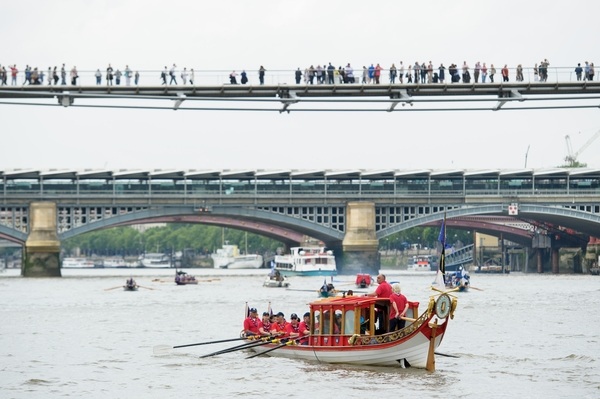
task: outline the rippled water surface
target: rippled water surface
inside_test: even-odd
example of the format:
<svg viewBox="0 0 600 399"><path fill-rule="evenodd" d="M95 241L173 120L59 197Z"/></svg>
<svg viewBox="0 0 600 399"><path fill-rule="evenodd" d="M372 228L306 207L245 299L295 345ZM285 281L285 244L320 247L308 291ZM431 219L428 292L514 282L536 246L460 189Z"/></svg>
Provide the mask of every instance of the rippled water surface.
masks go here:
<svg viewBox="0 0 600 399"><path fill-rule="evenodd" d="M229 398L241 397L384 398L398 396L441 398L463 397L468 398L599 398L600 391L600 277L564 275L472 275L472 285L480 289L458 294L458 309L438 352L460 357L437 356L435 373L414 369L384 368L330 365L267 357L247 359L245 350L199 360L202 355L238 344L234 342L175 349L164 355L154 355L153 346L165 344L171 346L237 337L241 329L245 303L265 311L270 301L274 311L304 313L322 282L322 278L290 278L292 290L261 287L267 271L192 270L201 282L196 286L176 286L170 270L133 270L133 276L144 288L136 292L124 292L121 287L132 271L120 269L99 270L63 270L63 278L20 278L16 269L0 273L0 398L179 398L196 397ZM401 282L404 292L410 300L421 302L421 311L429 299L432 275L389 274L388 280ZM334 283L338 289L351 288L352 276L337 276Z"/></svg>

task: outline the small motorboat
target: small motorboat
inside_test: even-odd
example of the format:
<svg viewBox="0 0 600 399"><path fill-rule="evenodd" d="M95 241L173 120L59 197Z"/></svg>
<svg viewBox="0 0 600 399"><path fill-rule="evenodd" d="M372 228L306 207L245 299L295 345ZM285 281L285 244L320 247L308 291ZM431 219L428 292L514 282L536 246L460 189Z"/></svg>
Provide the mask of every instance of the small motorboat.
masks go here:
<svg viewBox="0 0 600 399"><path fill-rule="evenodd" d="M369 274L359 273L358 273L356 277L355 284L357 288L366 288L372 285L373 284L373 280Z"/></svg>
<svg viewBox="0 0 600 399"><path fill-rule="evenodd" d="M139 286L138 286L136 282L133 278L128 278L130 279L127 279L126 283L123 287L125 291L137 291Z"/></svg>
<svg viewBox="0 0 600 399"><path fill-rule="evenodd" d="M280 288L288 288L290 285L285 276L281 275L281 273L277 270L273 271L267 277L263 283L264 288L265 287Z"/></svg>
<svg viewBox="0 0 600 399"><path fill-rule="evenodd" d="M338 291L337 291L332 283L328 283L324 282L323 286L318 290L319 296L323 298L327 298L336 296Z"/></svg>
<svg viewBox="0 0 600 399"><path fill-rule="evenodd" d="M183 271L176 271L175 279L175 283L178 285L189 285L198 284L198 282L194 276L187 273Z"/></svg>

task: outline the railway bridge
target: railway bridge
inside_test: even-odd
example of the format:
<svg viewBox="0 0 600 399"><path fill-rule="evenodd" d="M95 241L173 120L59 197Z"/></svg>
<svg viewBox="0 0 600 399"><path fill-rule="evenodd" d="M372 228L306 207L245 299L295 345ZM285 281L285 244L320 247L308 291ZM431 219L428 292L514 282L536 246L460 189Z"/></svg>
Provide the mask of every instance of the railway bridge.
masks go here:
<svg viewBox="0 0 600 399"><path fill-rule="evenodd" d="M60 276L60 240L98 229L149 222L184 222L233 227L271 237L290 245L298 244L305 235L322 241L336 253L341 273L351 274L360 271L378 272L379 267L378 242L391 234L418 226L439 225L445 216L447 226L480 231L531 248L539 253L537 270L558 272L558 249L567 246L585 248L590 237L600 236L600 170L584 168L560 168L548 170L389 170L381 171L359 170L144 170L6 170L1 172L0 205L0 237L22 244L25 248L22 272L23 276ZM542 253L549 253L550 264L544 264Z"/></svg>

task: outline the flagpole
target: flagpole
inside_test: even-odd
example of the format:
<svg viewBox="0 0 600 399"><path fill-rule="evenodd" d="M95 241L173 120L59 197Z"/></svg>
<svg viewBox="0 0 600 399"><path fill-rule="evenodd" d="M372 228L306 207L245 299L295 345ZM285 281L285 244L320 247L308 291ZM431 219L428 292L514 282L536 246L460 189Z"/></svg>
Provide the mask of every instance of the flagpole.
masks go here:
<svg viewBox="0 0 600 399"><path fill-rule="evenodd" d="M445 282L445 257L446 235L446 213L445 211L438 239L442 246L441 251L440 258L438 264L438 269L436 274L435 283L441 289L445 289L446 285Z"/></svg>

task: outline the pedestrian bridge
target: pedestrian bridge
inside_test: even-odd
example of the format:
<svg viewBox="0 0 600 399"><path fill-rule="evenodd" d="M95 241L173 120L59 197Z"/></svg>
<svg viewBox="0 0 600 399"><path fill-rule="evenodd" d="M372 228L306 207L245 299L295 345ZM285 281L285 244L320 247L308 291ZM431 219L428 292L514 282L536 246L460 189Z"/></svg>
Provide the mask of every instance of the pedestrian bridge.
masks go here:
<svg viewBox="0 0 600 399"><path fill-rule="evenodd" d="M600 82L592 81L521 82L436 84L293 84L284 83L260 85L205 84L196 86L186 85L117 86L89 85L59 85L53 86L39 85L3 86L0 90L0 105L30 105L76 107L86 107L198 111L215 111L219 110L265 112L302 112L319 111L348 112L482 111L553 109L576 108L598 108L600 104Z"/></svg>
<svg viewBox="0 0 600 399"><path fill-rule="evenodd" d="M240 170L150 170L146 171L122 170L14 170L1 172L0 237L25 244L36 230L35 219L46 211L36 210L35 203L50 204L55 208L45 220L43 229L52 229L57 241L102 228L152 222L190 222L232 227L272 237L290 245L296 244L306 235L319 239L338 252L377 250L378 241L390 235L416 226L437 225L446 217L448 226L478 231L525 245L546 248L565 246L585 246L591 236L598 236L600 231L600 170L583 168L546 170L490 170L478 171L456 170L392 170L380 171L358 170L339 171L333 170Z"/></svg>

